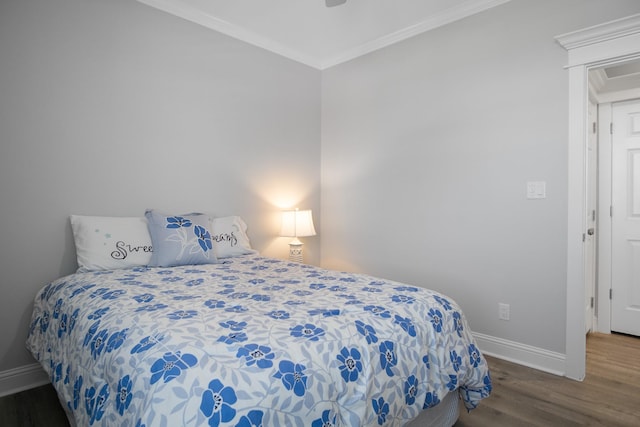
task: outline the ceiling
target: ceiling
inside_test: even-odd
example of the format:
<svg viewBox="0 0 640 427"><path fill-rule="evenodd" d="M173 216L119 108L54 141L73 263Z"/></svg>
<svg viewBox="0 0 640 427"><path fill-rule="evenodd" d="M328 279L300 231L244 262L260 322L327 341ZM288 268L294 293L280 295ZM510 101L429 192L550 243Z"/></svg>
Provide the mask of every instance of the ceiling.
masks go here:
<svg viewBox="0 0 640 427"><path fill-rule="evenodd" d="M510 1L506 0L349 0L344 4L333 7L325 7L325 0L137 0L143 3L276 53L318 69L324 69L397 42Z"/></svg>
<svg viewBox="0 0 640 427"><path fill-rule="evenodd" d="M632 62L626 63L605 68L590 70L589 75L589 80L591 84L591 88L598 94L598 100L605 103L607 99L620 99L624 98L628 99L640 96L640 61L637 60ZM624 94L622 98L615 94Z"/></svg>

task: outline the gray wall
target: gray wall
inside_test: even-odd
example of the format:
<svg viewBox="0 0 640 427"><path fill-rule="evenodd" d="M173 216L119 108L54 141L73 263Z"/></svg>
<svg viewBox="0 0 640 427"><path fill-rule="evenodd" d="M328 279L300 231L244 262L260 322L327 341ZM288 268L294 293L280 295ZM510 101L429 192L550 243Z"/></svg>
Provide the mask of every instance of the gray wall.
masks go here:
<svg viewBox="0 0 640 427"><path fill-rule="evenodd" d="M253 245L267 255L287 257L287 238L278 238L279 209L289 204L314 209L316 226L320 231L320 72L130 0L4 0L0 2L0 242L0 325L0 372L35 362L24 348L33 297L46 282L75 271L75 256L68 214L138 216L148 207L181 211L207 211L219 215L240 214L248 224ZM306 261L320 264L319 238L306 238Z"/></svg>
<svg viewBox="0 0 640 427"><path fill-rule="evenodd" d="M165 14L131 0L4 0L0 2L0 232L0 323L0 372L33 363L23 346L34 295L46 282L75 270L75 255L68 219L70 213L104 215L139 215L147 208L243 215L255 248L270 256L286 257L288 238L277 238L279 209L293 205L313 209L319 236L305 239L306 261L324 266L364 272L442 290L462 304L474 331L564 353L566 269L567 88L566 52L552 40L556 35L640 11L638 0L518 0L321 72ZM548 199L533 201L524 199L527 180L546 180ZM497 321L497 302L511 303L511 321Z"/></svg>
<svg viewBox="0 0 640 427"><path fill-rule="evenodd" d="M322 266L364 272L440 290L461 303L474 331L564 354L565 348L566 285L568 93L567 52L554 42L554 36L639 12L638 0L517 0L324 71L322 78ZM547 199L526 200L526 181L547 181ZM498 320L498 302L511 304L511 321Z"/></svg>

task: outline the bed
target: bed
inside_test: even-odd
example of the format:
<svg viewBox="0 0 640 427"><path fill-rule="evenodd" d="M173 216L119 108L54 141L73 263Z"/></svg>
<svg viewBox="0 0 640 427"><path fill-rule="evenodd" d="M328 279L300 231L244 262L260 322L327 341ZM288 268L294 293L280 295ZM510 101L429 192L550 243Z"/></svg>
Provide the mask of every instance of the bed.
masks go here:
<svg viewBox="0 0 640 427"><path fill-rule="evenodd" d="M453 300L435 291L360 274L331 271L304 264L263 257L246 249L209 263L151 267L146 265L78 272L47 284L36 296L27 347L48 374L72 425L129 426L133 427L222 425L239 426L402 426L418 420L440 419L438 426L454 424L460 400L469 411L492 392L488 364L476 346L463 313Z"/></svg>

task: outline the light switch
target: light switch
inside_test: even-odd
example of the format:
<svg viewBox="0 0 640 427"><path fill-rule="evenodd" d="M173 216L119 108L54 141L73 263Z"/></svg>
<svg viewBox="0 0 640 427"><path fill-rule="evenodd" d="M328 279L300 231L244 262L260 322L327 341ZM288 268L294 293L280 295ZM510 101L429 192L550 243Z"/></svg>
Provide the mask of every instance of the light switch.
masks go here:
<svg viewBox="0 0 640 427"><path fill-rule="evenodd" d="M527 183L527 199L542 199L546 198L546 181L531 181Z"/></svg>

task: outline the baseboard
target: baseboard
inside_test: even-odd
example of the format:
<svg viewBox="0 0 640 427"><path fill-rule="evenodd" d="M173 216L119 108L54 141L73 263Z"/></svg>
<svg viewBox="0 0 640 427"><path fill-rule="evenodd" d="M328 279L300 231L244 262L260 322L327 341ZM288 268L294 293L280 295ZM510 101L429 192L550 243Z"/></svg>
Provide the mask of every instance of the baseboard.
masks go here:
<svg viewBox="0 0 640 427"><path fill-rule="evenodd" d="M32 364L0 372L0 397L16 393L43 385L49 383L49 377L38 363L34 363Z"/></svg>
<svg viewBox="0 0 640 427"><path fill-rule="evenodd" d="M560 353L554 352L520 343L478 333L473 333L479 348L484 354L553 374L561 376L565 376L565 362L566 356Z"/></svg>

